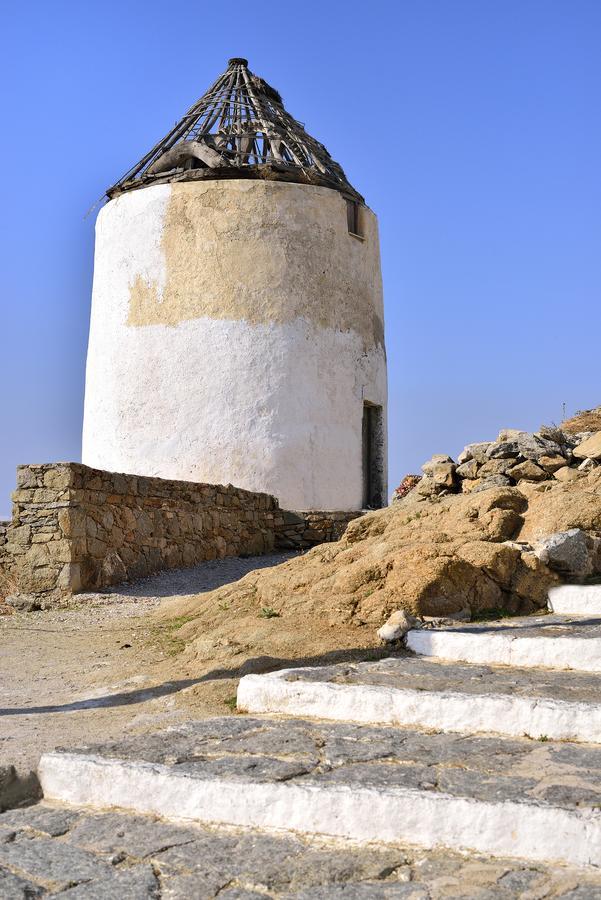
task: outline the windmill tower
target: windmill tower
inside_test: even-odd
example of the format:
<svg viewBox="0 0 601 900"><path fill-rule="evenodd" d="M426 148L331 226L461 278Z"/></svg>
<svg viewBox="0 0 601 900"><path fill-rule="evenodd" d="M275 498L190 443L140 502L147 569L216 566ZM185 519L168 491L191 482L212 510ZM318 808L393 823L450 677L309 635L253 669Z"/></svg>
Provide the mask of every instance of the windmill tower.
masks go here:
<svg viewBox="0 0 601 900"><path fill-rule="evenodd" d="M247 60L234 58L216 82L165 137L107 193L109 200L97 220L93 297L87 365L82 459L85 464L107 470L211 483L229 483L274 494L289 509L349 510L386 503L386 366L377 219L324 147L287 113L277 92L248 69Z"/></svg>

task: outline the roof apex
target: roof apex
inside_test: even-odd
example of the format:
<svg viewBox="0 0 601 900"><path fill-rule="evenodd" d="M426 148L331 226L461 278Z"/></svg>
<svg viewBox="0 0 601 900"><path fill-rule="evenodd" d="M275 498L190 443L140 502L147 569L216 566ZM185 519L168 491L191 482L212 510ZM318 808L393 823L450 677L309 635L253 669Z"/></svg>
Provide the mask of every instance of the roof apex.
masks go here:
<svg viewBox="0 0 601 900"><path fill-rule="evenodd" d="M332 159L325 146L308 134L302 125L285 110L280 94L264 80L250 71L246 58L234 57L229 60L227 69L164 138L115 184L106 191L111 198L124 191L159 183L186 180L236 178L260 178L322 185L336 189L358 200L363 199L348 182L341 166Z"/></svg>

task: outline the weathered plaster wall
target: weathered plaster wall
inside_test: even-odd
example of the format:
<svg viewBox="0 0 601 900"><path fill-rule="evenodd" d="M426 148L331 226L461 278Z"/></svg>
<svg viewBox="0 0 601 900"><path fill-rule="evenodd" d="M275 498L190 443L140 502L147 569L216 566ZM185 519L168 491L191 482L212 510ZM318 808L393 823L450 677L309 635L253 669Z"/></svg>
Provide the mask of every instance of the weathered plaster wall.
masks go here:
<svg viewBox="0 0 601 900"><path fill-rule="evenodd" d="M364 400L386 407L386 375L381 282L376 217L366 208L360 209L364 242L348 235L345 200L336 190L306 185L237 180L157 186L128 193L107 204L98 218L92 315L86 382L83 461L99 468L194 481L235 482L245 488L276 494L285 507L300 509L360 509L362 501L362 460L361 427Z"/></svg>
<svg viewBox="0 0 601 900"><path fill-rule="evenodd" d="M18 467L17 489L13 495L13 518L0 551L0 561L20 593L36 595L42 605L54 603L74 592L98 589L165 569L192 565L203 560L267 552L274 547L276 516L280 516L277 499L265 494L248 492L229 485L196 484L105 472L74 463Z"/></svg>

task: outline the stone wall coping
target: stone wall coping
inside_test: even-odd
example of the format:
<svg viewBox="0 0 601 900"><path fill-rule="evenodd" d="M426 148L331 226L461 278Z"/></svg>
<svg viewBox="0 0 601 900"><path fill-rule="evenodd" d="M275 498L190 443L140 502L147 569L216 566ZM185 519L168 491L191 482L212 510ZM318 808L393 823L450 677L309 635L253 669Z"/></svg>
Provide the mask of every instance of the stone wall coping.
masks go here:
<svg viewBox="0 0 601 900"><path fill-rule="evenodd" d="M89 483L97 478L110 484L110 493L152 496L155 491L159 497L175 491L187 491L191 494L204 491L214 494L222 493L231 495L234 491L238 497L253 500L260 496L266 498L274 508L280 508L276 497L265 492L249 491L230 484L224 485L162 478L157 476L141 476L128 473L110 472L93 468L77 462L59 462L44 464L25 464L17 466L17 489L33 490L48 487L59 487L102 491L101 485L94 487ZM53 484L46 484L44 480L46 475L51 475ZM65 475L66 483L57 485L61 475ZM31 483L34 476L35 482Z"/></svg>

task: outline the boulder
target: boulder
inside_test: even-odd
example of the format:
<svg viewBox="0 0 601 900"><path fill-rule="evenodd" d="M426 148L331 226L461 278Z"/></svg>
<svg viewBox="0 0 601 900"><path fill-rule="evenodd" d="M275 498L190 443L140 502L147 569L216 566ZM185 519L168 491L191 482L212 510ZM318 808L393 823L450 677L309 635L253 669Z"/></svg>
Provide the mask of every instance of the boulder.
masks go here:
<svg viewBox="0 0 601 900"><path fill-rule="evenodd" d="M464 493L473 493L476 489L482 482L482 479L478 478L473 479L463 479L461 482L461 491Z"/></svg>
<svg viewBox="0 0 601 900"><path fill-rule="evenodd" d="M441 465L455 464L454 463L453 459L449 456L445 454L435 454L426 462L421 467L423 472L427 475L433 475L436 468Z"/></svg>
<svg viewBox="0 0 601 900"><path fill-rule="evenodd" d="M546 472L539 466L531 460L528 459L523 462L519 463L508 470L507 475L517 481L523 480L536 482L544 480L548 477Z"/></svg>
<svg viewBox="0 0 601 900"><path fill-rule="evenodd" d="M584 459L601 460L601 431L598 431L577 445L572 451L574 456L579 459Z"/></svg>
<svg viewBox="0 0 601 900"><path fill-rule="evenodd" d="M455 475L456 467L454 463L442 463L433 467L431 475L436 485L437 485L441 488L453 488L455 484Z"/></svg>
<svg viewBox="0 0 601 900"><path fill-rule="evenodd" d="M497 439L497 443L501 443L511 441L516 441L519 435L523 433L523 431L519 429L505 428L507 429L501 429L498 435Z"/></svg>
<svg viewBox="0 0 601 900"><path fill-rule="evenodd" d="M581 431L572 435L575 442L575 446L579 445L597 433L596 431Z"/></svg>
<svg viewBox="0 0 601 900"><path fill-rule="evenodd" d="M582 472L586 472L597 467L598 463L594 459L588 458L581 463L577 466L578 471Z"/></svg>
<svg viewBox="0 0 601 900"><path fill-rule="evenodd" d="M553 474L553 473L566 465L566 459L561 455L555 455L551 456L541 456L537 461L537 465L541 467L546 472L549 474Z"/></svg>
<svg viewBox="0 0 601 900"><path fill-rule="evenodd" d="M529 552L525 551L521 555L512 582L511 588L513 593L522 599L521 612L527 612L526 603L532 604L529 611L546 607L549 588L560 582L559 575L542 562L533 551Z"/></svg>
<svg viewBox="0 0 601 900"><path fill-rule="evenodd" d="M430 497L436 495L440 489L431 476L423 476L412 492L422 497Z"/></svg>
<svg viewBox="0 0 601 900"><path fill-rule="evenodd" d="M7 605L15 609L25 612L37 611L42 608L40 595L20 593L7 596L5 602Z"/></svg>
<svg viewBox="0 0 601 900"><path fill-rule="evenodd" d="M102 575L101 584L118 584L126 581L128 576L126 568L119 554L116 550L110 550L102 561L101 570Z"/></svg>
<svg viewBox="0 0 601 900"><path fill-rule="evenodd" d="M385 642L393 642L402 638L412 629L420 626L420 620L405 611L405 610L401 609L394 612L380 628L377 632L379 638Z"/></svg>
<svg viewBox="0 0 601 900"><path fill-rule="evenodd" d="M484 463L487 458L486 454L488 449L493 446L493 442L481 442L479 443L473 443L466 446L457 458L458 463L462 464L470 460L474 460L480 463Z"/></svg>
<svg viewBox="0 0 601 900"><path fill-rule="evenodd" d="M479 465L477 461L472 459L456 467L456 474L461 478L474 479L478 477Z"/></svg>
<svg viewBox="0 0 601 900"><path fill-rule="evenodd" d="M549 536L538 542L535 546L535 556L550 568L570 577L582 578L590 575L594 572L598 548L596 543L590 535L581 529L575 528L562 532L558 532Z"/></svg>
<svg viewBox="0 0 601 900"><path fill-rule="evenodd" d="M502 458L500 459L490 459L480 467L478 474L478 477L482 478L497 475L504 475L508 474L508 470L514 466L516 462L515 458Z"/></svg>
<svg viewBox="0 0 601 900"><path fill-rule="evenodd" d="M507 476L501 475L496 475L482 479L478 485L473 489L472 493L477 493L494 488L506 487L511 485L511 481Z"/></svg>
<svg viewBox="0 0 601 900"><path fill-rule="evenodd" d="M563 456L561 445L556 442L549 440L539 435L525 432L518 437L517 442L519 454L526 459L537 460L543 456Z"/></svg>
<svg viewBox="0 0 601 900"><path fill-rule="evenodd" d="M549 426L547 425L542 425L538 431L538 435L543 438L550 440L562 446L570 439L570 436L565 433L562 429L554 425Z"/></svg>
<svg viewBox="0 0 601 900"><path fill-rule="evenodd" d="M580 474L577 470L569 467L567 465L557 470L553 473L553 477L558 481L566 483L577 480L580 476Z"/></svg>
<svg viewBox="0 0 601 900"><path fill-rule="evenodd" d="M514 457L517 457L519 452L517 440L512 440L491 444L486 451L486 456L490 459L502 459Z"/></svg>
<svg viewBox="0 0 601 900"><path fill-rule="evenodd" d="M427 472L416 487L416 492L422 496L429 497L444 492L448 492L455 489L455 473L456 467L449 457L445 458L441 456L446 461L437 461L436 456L422 467Z"/></svg>

